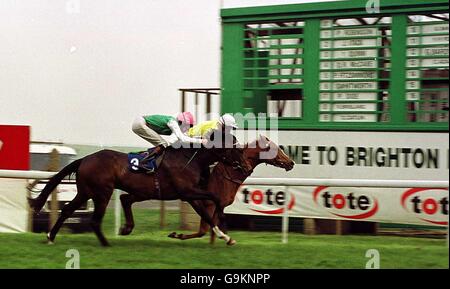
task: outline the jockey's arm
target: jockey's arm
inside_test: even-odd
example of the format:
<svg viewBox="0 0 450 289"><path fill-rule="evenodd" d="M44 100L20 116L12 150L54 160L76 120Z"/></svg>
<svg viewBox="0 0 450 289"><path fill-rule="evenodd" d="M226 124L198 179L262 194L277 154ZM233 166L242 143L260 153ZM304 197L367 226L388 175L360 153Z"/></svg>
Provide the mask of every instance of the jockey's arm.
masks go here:
<svg viewBox="0 0 450 289"><path fill-rule="evenodd" d="M187 143L195 143L202 144L204 141L200 138L195 138L189 137L182 133L180 128L178 124L174 119L173 121L171 121L167 124L170 129L171 129L173 133L177 138L179 140L182 142Z"/></svg>

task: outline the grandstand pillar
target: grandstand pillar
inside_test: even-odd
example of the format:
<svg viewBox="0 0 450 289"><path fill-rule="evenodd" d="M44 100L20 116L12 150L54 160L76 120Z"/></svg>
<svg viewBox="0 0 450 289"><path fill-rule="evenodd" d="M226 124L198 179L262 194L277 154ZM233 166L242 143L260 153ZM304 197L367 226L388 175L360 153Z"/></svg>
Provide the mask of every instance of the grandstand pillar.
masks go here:
<svg viewBox="0 0 450 289"><path fill-rule="evenodd" d="M56 222L58 218L58 213L59 207L57 194L57 190L56 189L52 191L51 196L50 209L49 230L53 227ZM50 158L48 167L48 171L52 171L54 172L59 170L59 166L60 160L58 151L55 149L53 149L50 154Z"/></svg>

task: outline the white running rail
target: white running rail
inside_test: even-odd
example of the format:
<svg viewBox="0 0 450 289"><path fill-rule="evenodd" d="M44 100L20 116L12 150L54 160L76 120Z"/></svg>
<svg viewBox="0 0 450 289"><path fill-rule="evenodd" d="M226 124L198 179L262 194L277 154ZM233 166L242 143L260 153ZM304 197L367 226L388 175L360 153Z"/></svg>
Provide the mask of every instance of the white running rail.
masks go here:
<svg viewBox="0 0 450 289"><path fill-rule="evenodd" d="M415 187L420 188L449 188L449 181L432 181L410 180L382 180L360 179L315 179L293 178L249 178L243 184L248 185L284 186L287 192L290 186L322 186L345 187L376 187L399 188ZM47 179L53 176L57 172L35 171L5 170L0 170L0 178L34 179ZM120 192L116 190L115 211L115 232L118 233L120 224L120 202L119 200ZM282 220L282 242L287 243L288 226L289 220L288 211L286 208ZM447 235L447 246L448 244L448 233Z"/></svg>
<svg viewBox="0 0 450 289"><path fill-rule="evenodd" d="M383 180L361 179L324 179L316 178L318 179L295 178L248 178L243 184L248 185L296 186L322 186L345 187L377 187L400 188L410 187L425 188L449 188L449 181L432 181L410 180ZM7 170L0 170L0 178L36 179L46 179L51 177L57 172L35 171Z"/></svg>

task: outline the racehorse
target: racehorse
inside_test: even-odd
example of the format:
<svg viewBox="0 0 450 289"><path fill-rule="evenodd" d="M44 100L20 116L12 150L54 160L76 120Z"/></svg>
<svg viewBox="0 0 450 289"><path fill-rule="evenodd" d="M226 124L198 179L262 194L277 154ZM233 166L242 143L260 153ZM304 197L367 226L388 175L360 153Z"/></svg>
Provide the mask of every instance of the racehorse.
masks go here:
<svg viewBox="0 0 450 289"><path fill-rule="evenodd" d="M207 212L212 216L214 221L224 221L220 212L223 212L224 208L230 205L234 202L235 196L239 188L245 180L257 166L263 163L283 168L287 171L292 170L295 164L284 152L279 146L264 136L260 136L259 140L245 146L244 149L244 156L247 164L250 163L250 174L235 169L228 164L220 163L215 167L210 177L208 184L208 191L212 191L219 194L220 198L220 208L216 209L216 204L209 201L199 201L195 200L190 202L194 209L198 210L202 208L206 208ZM199 231L189 235L173 233L169 234L169 237L184 240L201 237L205 235L211 227L201 218ZM271 149L277 151L276 157L268 159L261 157L261 152L266 152ZM216 235L211 230L211 237L210 242L213 243Z"/></svg>
<svg viewBox="0 0 450 289"><path fill-rule="evenodd" d="M154 175L134 173L129 170L127 154L111 150L103 150L72 162L51 178L38 197L34 199L29 199L30 206L38 213L43 207L48 197L65 176L76 173L77 194L74 199L63 207L60 216L53 227L47 235L48 242L53 243L58 232L64 221L73 214L73 212L89 199L93 200L95 206L91 222L91 225L102 246L110 246L101 229L101 222L114 189L118 189L128 193L137 201L153 199L170 200L180 199L185 201L202 200L209 200L219 205L220 201L216 194L199 188L202 171L214 162L221 161L232 164L243 162L242 150L232 148L181 148L167 147L164 153L162 162ZM196 212L215 230L216 234L228 241L232 240L219 229L205 209L200 209Z"/></svg>
<svg viewBox="0 0 450 289"><path fill-rule="evenodd" d="M264 136L260 136L258 140L244 146L243 153L245 169L238 168L235 166L225 163L218 163L214 168L208 182L207 190L216 193L220 201L219 209L214 202L205 200L201 201L197 200L188 201L195 211L206 210L216 223L222 218L223 209L233 203L236 194L239 188L245 180L259 164L266 163L278 167L283 168L287 171L291 170L295 164L283 151L279 146ZM134 226L134 222L131 210L131 205L135 202L130 195L122 195L121 200L122 206L125 212L126 223L121 234L126 235L130 233ZM198 238L204 236L211 226L202 218L201 221L199 231L189 235L173 233L169 234L169 237L184 240L194 238ZM262 153L270 151L268 150L276 151L276 155L268 159L263 157ZM211 231L211 243L213 242L215 234ZM226 243L230 245L235 244L235 239Z"/></svg>

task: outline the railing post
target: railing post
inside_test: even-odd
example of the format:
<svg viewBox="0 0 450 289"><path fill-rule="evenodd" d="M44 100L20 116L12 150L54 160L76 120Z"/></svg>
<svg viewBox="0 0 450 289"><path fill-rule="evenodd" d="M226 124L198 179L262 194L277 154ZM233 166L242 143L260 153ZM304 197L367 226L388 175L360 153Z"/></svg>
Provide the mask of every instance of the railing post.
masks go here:
<svg viewBox="0 0 450 289"><path fill-rule="evenodd" d="M195 118L198 123L199 121L199 97L198 92L195 92Z"/></svg>
<svg viewBox="0 0 450 289"><path fill-rule="evenodd" d="M289 196L288 189L289 191L289 186L285 186L285 190L284 188L285 194L285 198L283 215L282 220L282 243L284 244L288 243L289 220L289 204L290 200L288 200L288 194Z"/></svg>
<svg viewBox="0 0 450 289"><path fill-rule="evenodd" d="M181 92L181 110L182 112L185 111L185 99L186 97L185 92L183 89Z"/></svg>
<svg viewBox="0 0 450 289"><path fill-rule="evenodd" d="M160 227L161 229L165 228L166 224L166 212L165 201L161 200L160 203Z"/></svg>
<svg viewBox="0 0 450 289"><path fill-rule="evenodd" d="M119 190L115 190L114 193L114 198L115 196L114 203L114 214L115 220L114 233L117 237L119 235L121 219L121 206L120 199L121 191Z"/></svg>
<svg viewBox="0 0 450 289"><path fill-rule="evenodd" d="M49 231L52 229L56 222L58 218L59 213L58 192L56 188L51 192L50 212L49 227ZM60 162L60 157L58 151L55 149L53 149L50 154L50 159L48 167L49 172L50 171L58 171Z"/></svg>
<svg viewBox="0 0 450 289"><path fill-rule="evenodd" d="M209 117L210 117L211 109L211 94L209 93L207 93L206 104L206 112L208 116Z"/></svg>
<svg viewBox="0 0 450 289"><path fill-rule="evenodd" d="M447 246L449 249L449 232L450 228L449 230L449 225L447 225L447 237L446 235L447 242Z"/></svg>

